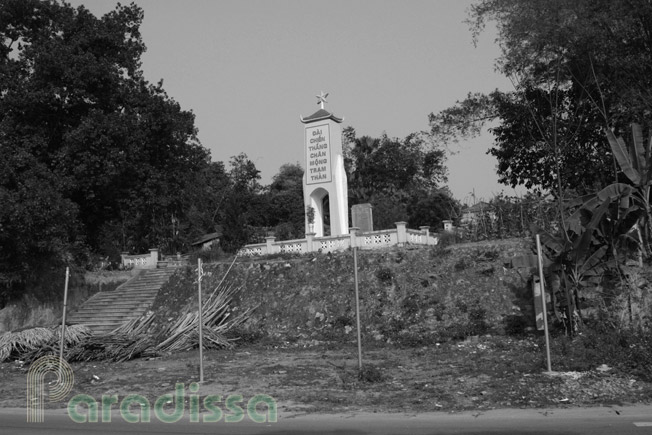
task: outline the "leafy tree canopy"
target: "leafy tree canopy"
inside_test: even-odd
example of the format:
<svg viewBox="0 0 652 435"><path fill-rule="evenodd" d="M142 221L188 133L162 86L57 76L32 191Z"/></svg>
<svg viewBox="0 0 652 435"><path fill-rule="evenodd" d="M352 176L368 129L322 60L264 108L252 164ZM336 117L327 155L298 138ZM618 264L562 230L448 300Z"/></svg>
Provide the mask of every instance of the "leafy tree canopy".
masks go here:
<svg viewBox="0 0 652 435"><path fill-rule="evenodd" d="M443 203L455 203L449 191L442 186L447 180L446 155L445 150L435 145L426 134L419 133L411 134L404 139L390 138L384 134L378 139L365 136L358 138L353 127L347 127L343 132L344 163L348 181L350 205L369 202L373 205L374 227L379 229L392 228L397 221L408 221L412 225L432 225L439 228L442 220L455 218L459 206L449 207ZM434 213L425 212L424 207L434 202L441 203L441 209ZM415 221L423 219L421 223Z"/></svg>
<svg viewBox="0 0 652 435"><path fill-rule="evenodd" d="M344 137L344 161L351 199L355 202L365 201L375 194L390 191L432 190L447 181L447 169L445 165L446 155L444 150L436 146L430 141L428 136L419 133L411 134L403 140L396 138L389 138L385 133L379 138L373 138L366 136L357 138L353 127L347 127L343 133Z"/></svg>
<svg viewBox="0 0 652 435"><path fill-rule="evenodd" d="M281 166L278 173L274 176L268 190L267 195L269 211L267 225L274 228L275 236L280 240L296 239L305 237L305 217L303 205L303 178L304 170L298 163L292 164L287 163Z"/></svg>
<svg viewBox="0 0 652 435"><path fill-rule="evenodd" d="M196 187L210 172L208 151L197 140L193 114L184 110L165 93L161 83L152 86L142 77L141 56L146 49L139 31L144 12L135 4L119 6L99 19L83 7L75 8L60 1L0 0L0 195L3 205L0 215L0 285L24 281L35 261L45 258L49 261L82 262L89 251L115 256L122 250L144 251L153 246L166 247L179 224L188 226L189 198L197 200Z"/></svg>
<svg viewBox="0 0 652 435"><path fill-rule="evenodd" d="M568 189L581 193L591 192L615 179L612 154L602 132L607 125L620 133L633 121L647 122L652 108L650 96L651 82L652 54L649 36L652 30L652 4L643 0L553 0L544 2L533 0L481 0L472 5L469 22L477 39L487 22L496 22L502 54L497 61L497 68L514 82L514 91L485 94L469 94L466 99L439 113L430 115L431 134L438 140L449 141L478 134L485 125L492 126L495 142L489 153L497 157L499 181L513 186L520 185L549 191L559 196Z"/></svg>

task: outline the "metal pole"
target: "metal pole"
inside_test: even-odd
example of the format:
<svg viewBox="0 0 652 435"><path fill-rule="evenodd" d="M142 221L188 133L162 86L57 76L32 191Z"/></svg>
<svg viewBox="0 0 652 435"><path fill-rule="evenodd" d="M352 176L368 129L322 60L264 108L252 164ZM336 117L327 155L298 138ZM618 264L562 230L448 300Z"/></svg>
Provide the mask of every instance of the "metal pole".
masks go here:
<svg viewBox="0 0 652 435"><path fill-rule="evenodd" d="M358 273L357 258L357 247L353 246L354 264L354 273L355 291L356 313L357 336L358 352L358 356L359 370L362 371L362 358L361 335L360 310L359 301Z"/></svg>
<svg viewBox="0 0 652 435"><path fill-rule="evenodd" d="M199 365L200 369L200 378L199 382L202 383L204 379L203 362L203 332L202 299L202 295L201 282L203 273L202 268L202 262L201 258L198 258L198 318L199 350L199 357L200 361Z"/></svg>
<svg viewBox="0 0 652 435"><path fill-rule="evenodd" d="M541 292L542 304L542 309L544 325L544 331L546 347L547 364L547 368L548 372L552 372L551 365L551 360L549 339L549 335L547 317L547 312L545 292L545 284L543 268L543 264L541 246L540 238L539 234L536 235L537 251L538 259L539 275Z"/></svg>
<svg viewBox="0 0 652 435"><path fill-rule="evenodd" d="M65 281L64 294L63 309L61 331L60 338L59 361L59 374L58 381L62 382L63 353L65 336L65 328L67 305L67 298L69 279L69 267L66 267Z"/></svg>

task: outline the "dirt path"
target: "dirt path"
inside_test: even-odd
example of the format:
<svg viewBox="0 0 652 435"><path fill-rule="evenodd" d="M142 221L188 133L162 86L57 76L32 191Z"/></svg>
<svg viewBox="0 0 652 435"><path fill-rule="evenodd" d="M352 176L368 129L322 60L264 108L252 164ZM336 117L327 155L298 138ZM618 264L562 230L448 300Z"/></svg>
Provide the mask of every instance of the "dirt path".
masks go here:
<svg viewBox="0 0 652 435"><path fill-rule="evenodd" d="M651 403L652 385L614 372L573 372L550 375L543 373L541 354L536 341L507 341L503 338L485 338L476 342L451 343L421 348L396 348L391 346L364 350L365 381L358 379L357 352L354 345L306 347L253 346L230 350L204 352L204 382L196 393L200 395L242 395L245 401L258 394L267 394L276 400L280 410L297 413L361 411L372 412L411 412L481 410L501 408L522 408L582 406L635 403ZM78 394L87 394L99 401L103 395L124 397L130 394L146 396L153 403L161 395L174 393L176 384L182 383L187 393L191 384L199 379L198 351L182 353L120 363L104 362L71 363L74 373L74 388L68 398ZM25 407L27 367L18 362L0 363L0 407ZM65 407L65 402L48 403L47 408Z"/></svg>

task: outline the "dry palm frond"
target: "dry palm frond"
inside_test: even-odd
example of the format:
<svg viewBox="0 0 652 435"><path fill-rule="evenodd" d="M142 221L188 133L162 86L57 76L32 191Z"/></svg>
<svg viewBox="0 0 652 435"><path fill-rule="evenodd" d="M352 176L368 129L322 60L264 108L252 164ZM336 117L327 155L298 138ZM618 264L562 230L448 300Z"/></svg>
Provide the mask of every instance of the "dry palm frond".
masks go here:
<svg viewBox="0 0 652 435"><path fill-rule="evenodd" d="M31 364L38 359L44 356L52 355L59 356L59 344L55 345L45 345L27 352L20 353L20 359L24 361L29 364Z"/></svg>
<svg viewBox="0 0 652 435"><path fill-rule="evenodd" d="M73 346L81 342L89 337L93 334L91 329L87 326L79 324L69 325L65 326L64 346ZM61 331L61 326L56 326L58 327L53 328L53 333L57 341L60 341Z"/></svg>
<svg viewBox="0 0 652 435"><path fill-rule="evenodd" d="M19 347L28 350L34 349L49 342L55 338L53 331L49 328L38 327L27 329L14 333L16 337L16 342L15 347Z"/></svg>
<svg viewBox="0 0 652 435"><path fill-rule="evenodd" d="M52 354L56 354L60 346L61 326L51 328L46 328L42 327L32 328L6 333L0 337L0 362L12 357L29 361L33 361L40 356ZM83 325L72 325L65 328L64 347L78 344L92 335L91 329Z"/></svg>
<svg viewBox="0 0 652 435"><path fill-rule="evenodd" d="M10 342L10 336L11 332L5 332L0 338L0 362L5 361L10 355L13 348Z"/></svg>
<svg viewBox="0 0 652 435"><path fill-rule="evenodd" d="M58 355L60 350L61 342L61 326L52 327L53 338L49 341L41 345L34 349L28 350L20 353L20 358L29 363L31 363L43 356L50 355ZM70 325L65 327L64 346L64 350L80 343L92 336L92 331L86 325Z"/></svg>
<svg viewBox="0 0 652 435"><path fill-rule="evenodd" d="M126 361L140 356L151 355L155 355L151 350L152 346L152 342L150 338L146 337L139 337L133 334L117 334L112 332L108 335L98 335L90 337L81 343L70 349L66 354L66 361L87 361L106 360L118 362Z"/></svg>
<svg viewBox="0 0 652 435"><path fill-rule="evenodd" d="M24 353L29 352L49 343L55 336L50 328L37 327L14 332L8 332L0 337L0 362L6 360L13 354L19 356Z"/></svg>

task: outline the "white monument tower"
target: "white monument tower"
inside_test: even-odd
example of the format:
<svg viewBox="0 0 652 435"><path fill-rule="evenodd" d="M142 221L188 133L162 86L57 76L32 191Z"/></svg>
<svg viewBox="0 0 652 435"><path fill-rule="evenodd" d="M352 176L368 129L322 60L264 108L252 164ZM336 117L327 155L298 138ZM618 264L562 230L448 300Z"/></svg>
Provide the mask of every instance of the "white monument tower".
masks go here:
<svg viewBox="0 0 652 435"><path fill-rule="evenodd" d="M332 236L347 234L349 229L348 214L348 201L347 182L342 151L342 131L340 126L342 119L325 110L324 106L328 93L321 92L317 97L320 108L317 112L305 118L301 117L301 121L305 126L305 170L303 183L304 201L304 208L306 212L306 233L315 233L316 238L326 236L328 228ZM309 218L310 214L314 214L313 223Z"/></svg>

